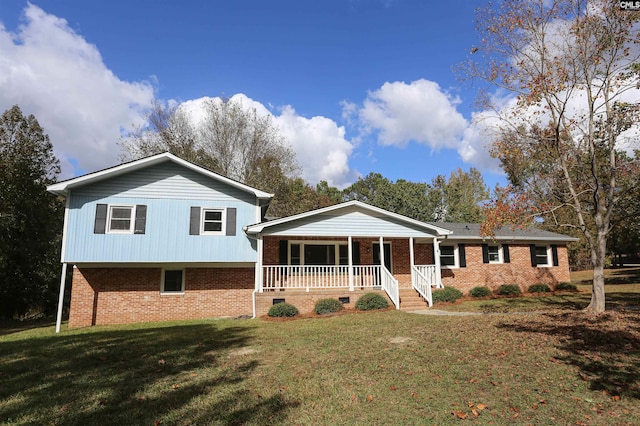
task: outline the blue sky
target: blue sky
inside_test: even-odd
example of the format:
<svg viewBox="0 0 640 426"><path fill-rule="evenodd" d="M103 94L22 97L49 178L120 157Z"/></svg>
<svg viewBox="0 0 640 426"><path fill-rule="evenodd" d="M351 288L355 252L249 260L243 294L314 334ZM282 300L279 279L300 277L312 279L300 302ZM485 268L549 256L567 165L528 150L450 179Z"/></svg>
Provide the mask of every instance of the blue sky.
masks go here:
<svg viewBox="0 0 640 426"><path fill-rule="evenodd" d="M477 44L474 20L475 9L486 2L473 0L456 3L406 0L235 1L121 1L37 0L32 3L15 0L0 1L0 110L18 103L25 113L34 113L50 136L66 177L118 163L118 137L133 124L143 124L144 110L154 101L178 101L195 110L203 97L236 96L244 103L272 116L297 153L306 179L313 183L322 178L341 187L372 171L394 180L401 178L429 182L438 174L449 175L456 167L481 169L488 185L504 181L471 120L477 87L459 80L451 69L468 57L471 47Z"/></svg>

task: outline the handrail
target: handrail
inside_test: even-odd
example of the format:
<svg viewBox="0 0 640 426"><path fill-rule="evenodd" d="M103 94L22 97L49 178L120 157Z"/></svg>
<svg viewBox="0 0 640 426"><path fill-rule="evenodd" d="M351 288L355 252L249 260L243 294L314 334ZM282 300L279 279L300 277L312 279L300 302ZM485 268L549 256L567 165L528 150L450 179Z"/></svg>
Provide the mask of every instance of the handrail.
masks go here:
<svg viewBox="0 0 640 426"><path fill-rule="evenodd" d="M282 289L302 289L306 290L324 288L350 288L349 277L349 266L345 265L336 266L312 265L264 265L263 270L263 276L260 291ZM354 288L379 287L380 283L379 275L380 265L360 265L353 266Z"/></svg>
<svg viewBox="0 0 640 426"><path fill-rule="evenodd" d="M427 302L429 307L432 307L433 303L432 291L431 287L432 283L430 281L418 268L414 266L414 282L412 282L412 286Z"/></svg>
<svg viewBox="0 0 640 426"><path fill-rule="evenodd" d="M440 288L442 287L442 283L438 279L438 275L436 269L436 265L415 265L414 271L417 270L422 273L427 280L432 284L430 285Z"/></svg>
<svg viewBox="0 0 640 426"><path fill-rule="evenodd" d="M398 282L388 270L383 266L381 266L381 281L382 287L388 295L391 300L395 305L396 309L400 309L400 305L399 286Z"/></svg>

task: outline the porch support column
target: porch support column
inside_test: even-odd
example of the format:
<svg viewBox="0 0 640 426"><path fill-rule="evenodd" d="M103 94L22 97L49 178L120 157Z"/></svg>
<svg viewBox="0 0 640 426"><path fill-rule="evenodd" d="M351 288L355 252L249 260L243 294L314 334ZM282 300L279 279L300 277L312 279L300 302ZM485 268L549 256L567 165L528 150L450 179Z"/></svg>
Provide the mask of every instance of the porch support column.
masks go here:
<svg viewBox="0 0 640 426"><path fill-rule="evenodd" d="M380 261L380 265L383 267L385 267L385 260L384 245L383 238L381 235L379 238L379 249Z"/></svg>
<svg viewBox="0 0 640 426"><path fill-rule="evenodd" d="M349 289L350 291L354 291L354 277L353 264L352 241L352 236L348 236L348 269Z"/></svg>
<svg viewBox="0 0 640 426"><path fill-rule="evenodd" d="M58 333L60 332L62 317L64 297L67 267L67 263L62 263L62 269L60 285L60 290L59 297L55 332Z"/></svg>
<svg viewBox="0 0 640 426"><path fill-rule="evenodd" d="M410 267L411 277L411 282L412 286L413 286L415 282L414 269L415 264L414 255L414 241L413 237L410 237L409 240Z"/></svg>
<svg viewBox="0 0 640 426"><path fill-rule="evenodd" d="M263 292L263 267L262 269L263 261L263 242L262 235L258 235L256 239L257 247L257 260L255 264L255 291L259 292Z"/></svg>
<svg viewBox="0 0 640 426"><path fill-rule="evenodd" d="M436 279L437 283L436 283L438 287L443 287L442 283L441 272L441 265L440 256L439 241L438 239L434 237L433 242L433 246L435 266Z"/></svg>

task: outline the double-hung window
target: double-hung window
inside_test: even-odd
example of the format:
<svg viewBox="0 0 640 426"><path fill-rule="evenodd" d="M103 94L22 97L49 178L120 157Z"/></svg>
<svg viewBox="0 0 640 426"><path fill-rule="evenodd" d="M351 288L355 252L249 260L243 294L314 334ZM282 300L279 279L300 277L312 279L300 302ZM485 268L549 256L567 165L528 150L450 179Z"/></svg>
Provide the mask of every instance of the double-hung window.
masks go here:
<svg viewBox="0 0 640 426"><path fill-rule="evenodd" d="M549 266L550 263L549 260L548 250L547 246L536 246L535 249L536 266Z"/></svg>
<svg viewBox="0 0 640 426"><path fill-rule="evenodd" d="M109 205L108 228L108 233L133 233L133 228L135 216L135 206L131 205Z"/></svg>
<svg viewBox="0 0 640 426"><path fill-rule="evenodd" d="M202 214L202 234L224 234L225 230L225 209L216 209L204 208Z"/></svg>
<svg viewBox="0 0 640 426"><path fill-rule="evenodd" d="M493 246L489 245L487 250L488 252L488 257L489 263L501 263L500 254L500 247L496 245L497 246Z"/></svg>
<svg viewBox="0 0 640 426"><path fill-rule="evenodd" d="M445 246L443 245L438 248L440 248L440 260L441 266L457 267L456 256L456 246Z"/></svg>

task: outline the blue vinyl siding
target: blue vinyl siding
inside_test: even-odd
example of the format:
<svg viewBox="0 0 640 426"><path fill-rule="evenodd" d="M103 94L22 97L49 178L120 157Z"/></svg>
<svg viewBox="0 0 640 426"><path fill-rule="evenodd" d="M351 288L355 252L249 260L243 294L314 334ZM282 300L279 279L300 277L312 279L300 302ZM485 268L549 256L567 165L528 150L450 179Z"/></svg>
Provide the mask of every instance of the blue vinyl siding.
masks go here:
<svg viewBox="0 0 640 426"><path fill-rule="evenodd" d="M190 262L256 262L255 243L244 234L242 227L256 222L255 196L173 164L167 164L148 168L71 191L67 228L65 262L74 263L97 263L101 262L126 263L161 262L167 263ZM96 206L100 204L142 204L147 206L145 235L121 234L93 234ZM190 210L191 206L222 208L236 208L236 236L214 235L189 235Z"/></svg>
<svg viewBox="0 0 640 426"><path fill-rule="evenodd" d="M428 230L387 217L379 217L360 211L350 211L340 215L331 215L331 214L312 216L271 228L266 228L266 234L271 235L296 236L341 236L386 237L433 237L435 232L429 234Z"/></svg>

